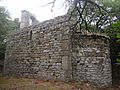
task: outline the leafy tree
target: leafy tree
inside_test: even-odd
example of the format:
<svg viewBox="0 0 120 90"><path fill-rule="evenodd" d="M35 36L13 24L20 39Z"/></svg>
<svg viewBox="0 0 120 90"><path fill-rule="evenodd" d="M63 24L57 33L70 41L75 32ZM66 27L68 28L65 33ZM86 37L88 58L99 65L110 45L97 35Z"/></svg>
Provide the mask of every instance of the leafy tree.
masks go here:
<svg viewBox="0 0 120 90"><path fill-rule="evenodd" d="M74 24L75 28L79 23L80 29L83 28L84 25L85 29L85 30L92 31L92 30L101 31L99 32L103 31L104 28L113 23L114 23L113 20L113 18L114 20L116 16L117 19L120 19L120 0L65 0L66 3L69 4L70 8L68 12L68 13L70 16L70 18L76 14L77 14L77 20L75 26ZM51 2L47 4L52 4L52 6L51 11L54 7L55 3L57 0L54 0ZM90 27L92 28L89 28Z"/></svg>
<svg viewBox="0 0 120 90"><path fill-rule="evenodd" d="M4 7L0 7L0 58L1 60L4 56L5 50L4 38L7 32L7 26L6 28L9 17L8 13Z"/></svg>
<svg viewBox="0 0 120 90"><path fill-rule="evenodd" d="M117 38L117 34L120 33L120 20L114 20L114 23L110 25L105 29L105 33L109 36L112 37Z"/></svg>
<svg viewBox="0 0 120 90"><path fill-rule="evenodd" d="M117 21L113 21L115 22L110 26L107 28L107 35L109 35L111 37L110 42L110 47L111 53L110 51L111 55L110 54L112 62L112 67L113 71L112 69L113 74L113 78L117 78L116 79L120 78L120 20L115 20Z"/></svg>
<svg viewBox="0 0 120 90"><path fill-rule="evenodd" d="M115 64L120 65L120 49L119 48L120 48L120 20L117 20L115 23L110 26L110 27L107 28L106 32L107 32L107 34L112 38L113 38L113 40L115 40L115 42L117 46L115 47L112 46L112 48L111 49L116 48L117 50L115 52L117 55L115 55L116 57L114 61ZM111 30L109 31L109 30ZM113 53L114 53L114 52Z"/></svg>
<svg viewBox="0 0 120 90"><path fill-rule="evenodd" d="M5 8L1 6L0 9L0 59L3 59L4 58L5 50L5 42L4 41L9 30L15 29L16 27L16 26L15 22L12 21L10 17L9 13Z"/></svg>
<svg viewBox="0 0 120 90"><path fill-rule="evenodd" d="M15 18L13 22L15 23L15 26L16 28L20 28L20 25L19 18Z"/></svg>
<svg viewBox="0 0 120 90"><path fill-rule="evenodd" d="M103 7L104 5L104 8L108 11L111 16L115 17L120 20L120 0L97 0Z"/></svg>
<svg viewBox="0 0 120 90"><path fill-rule="evenodd" d="M116 63L114 64L120 65L120 51L118 54L118 58L116 59ZM120 43L120 33L117 33L116 37L118 38L117 42ZM119 27L120 28L120 24ZM119 30L120 30L120 29L119 29Z"/></svg>
<svg viewBox="0 0 120 90"><path fill-rule="evenodd" d="M79 25L80 30L83 29L83 25L84 26L84 30L88 30L90 32L96 31L99 32L97 31L101 32L103 28L107 26L111 19L111 16L110 18L108 11L102 6L104 5L99 2L101 0L64 0L68 3L69 3L70 6L72 6L72 9L70 8L68 13L70 18L67 20L70 20L72 16L73 17L76 13L76 17L77 19L75 25L72 25L75 27ZM57 0L52 0L54 1L49 4L52 4L52 8L53 8L55 3Z"/></svg>

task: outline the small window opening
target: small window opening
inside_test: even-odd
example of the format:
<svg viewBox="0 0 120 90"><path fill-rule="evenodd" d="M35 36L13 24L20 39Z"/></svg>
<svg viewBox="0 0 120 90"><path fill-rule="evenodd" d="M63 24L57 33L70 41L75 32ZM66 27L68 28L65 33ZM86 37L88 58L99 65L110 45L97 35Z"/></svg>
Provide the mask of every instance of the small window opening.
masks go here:
<svg viewBox="0 0 120 90"><path fill-rule="evenodd" d="M54 39L57 40L57 38Z"/></svg>
<svg viewBox="0 0 120 90"><path fill-rule="evenodd" d="M30 40L32 40L32 31L30 31Z"/></svg>
<svg viewBox="0 0 120 90"><path fill-rule="evenodd" d="M80 63L80 61L77 61L77 63Z"/></svg>

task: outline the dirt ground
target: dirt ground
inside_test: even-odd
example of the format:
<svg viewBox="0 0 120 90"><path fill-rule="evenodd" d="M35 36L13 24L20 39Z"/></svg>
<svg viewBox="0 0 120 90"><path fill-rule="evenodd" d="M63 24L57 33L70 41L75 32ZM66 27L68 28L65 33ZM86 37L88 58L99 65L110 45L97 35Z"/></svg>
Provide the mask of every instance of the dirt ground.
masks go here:
<svg viewBox="0 0 120 90"><path fill-rule="evenodd" d="M88 83L84 83L70 82L69 83L61 81L48 80L34 79L23 78L10 76L6 76L2 74L0 74L0 90L120 90L120 87L118 86L111 88L99 88L95 86Z"/></svg>

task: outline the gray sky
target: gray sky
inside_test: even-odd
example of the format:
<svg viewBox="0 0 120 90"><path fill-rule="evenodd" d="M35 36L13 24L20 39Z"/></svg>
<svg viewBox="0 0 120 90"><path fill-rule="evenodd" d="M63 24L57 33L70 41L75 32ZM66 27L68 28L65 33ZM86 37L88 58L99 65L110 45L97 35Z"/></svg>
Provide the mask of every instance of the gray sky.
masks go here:
<svg viewBox="0 0 120 90"><path fill-rule="evenodd" d="M47 20L55 17L58 16L65 14L67 12L67 8L66 10L64 5L63 7L64 1L65 0L55 0L57 1L55 5L55 8L53 8L53 12L51 12L51 9L52 5L48 5L44 7L41 6L48 4L46 3L50 2L54 0L2 0L2 2L0 2L0 6L5 6L10 13L12 18L14 19L15 18L20 18L21 16L21 11L23 10L27 10L33 14L35 14L38 20L41 21Z"/></svg>

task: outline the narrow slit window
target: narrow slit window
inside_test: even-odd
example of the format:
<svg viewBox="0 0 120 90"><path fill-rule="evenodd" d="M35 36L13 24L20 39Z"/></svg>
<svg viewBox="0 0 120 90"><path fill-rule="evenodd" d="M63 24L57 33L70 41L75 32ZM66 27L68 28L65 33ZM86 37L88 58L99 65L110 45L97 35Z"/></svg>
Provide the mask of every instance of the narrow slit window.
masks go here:
<svg viewBox="0 0 120 90"><path fill-rule="evenodd" d="M30 40L32 40L32 31L30 31Z"/></svg>

